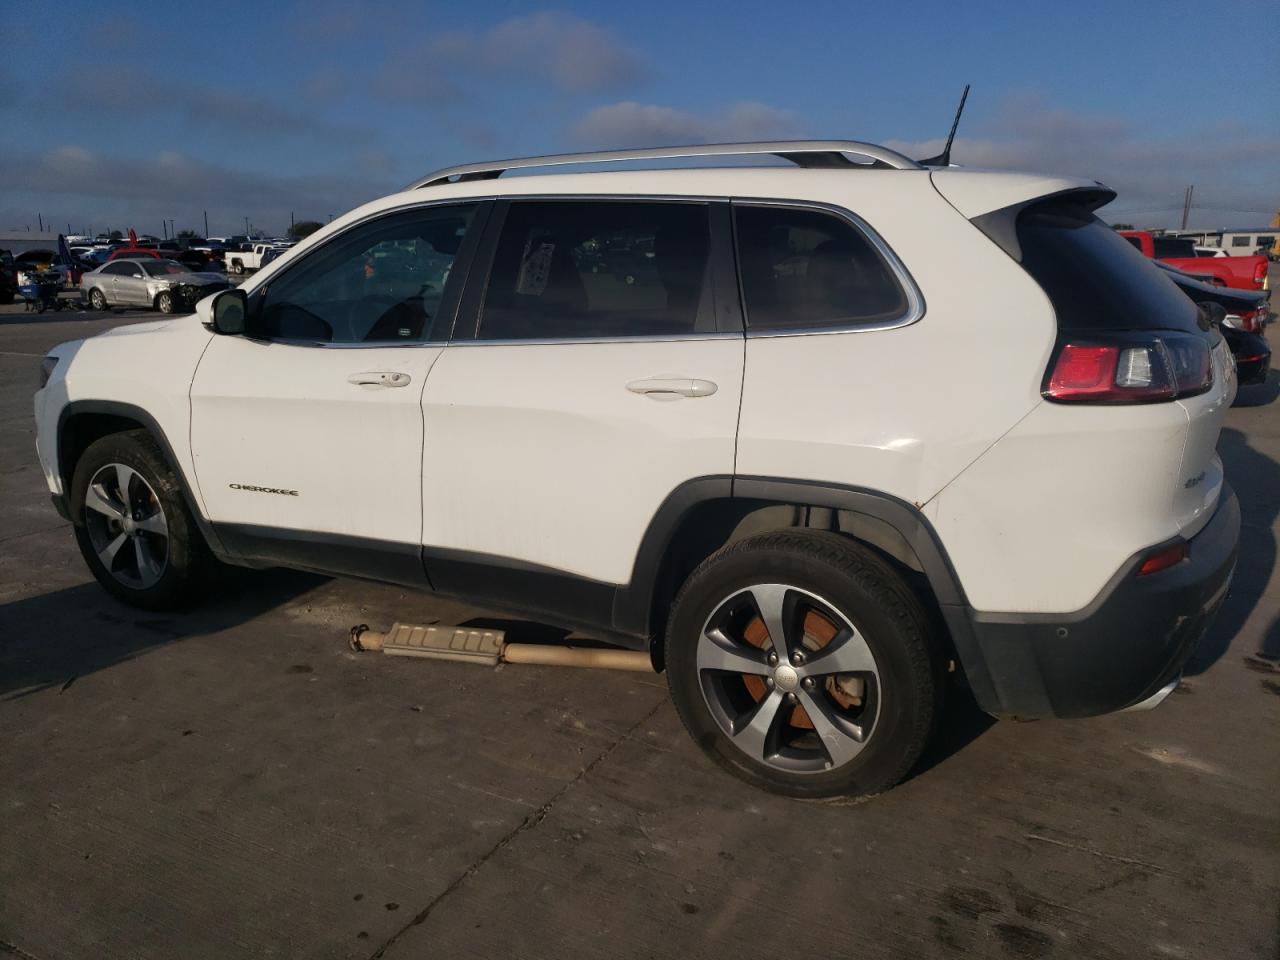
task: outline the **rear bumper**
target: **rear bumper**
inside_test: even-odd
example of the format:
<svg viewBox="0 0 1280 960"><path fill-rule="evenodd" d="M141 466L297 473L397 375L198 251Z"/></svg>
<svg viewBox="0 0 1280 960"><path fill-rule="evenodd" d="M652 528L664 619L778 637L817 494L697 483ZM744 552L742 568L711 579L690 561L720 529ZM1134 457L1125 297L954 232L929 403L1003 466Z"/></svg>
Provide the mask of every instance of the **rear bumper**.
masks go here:
<svg viewBox="0 0 1280 960"><path fill-rule="evenodd" d="M1073 614L988 614L967 610L969 637L961 658L981 707L992 715L1024 717L1081 717L1102 714L1143 704L1176 679L1211 622L1227 592L1235 565L1240 529L1240 512L1235 493L1225 483L1216 512L1204 529L1190 541L1189 559L1167 570L1140 578L1134 575L1145 551L1129 560L1091 604Z"/></svg>

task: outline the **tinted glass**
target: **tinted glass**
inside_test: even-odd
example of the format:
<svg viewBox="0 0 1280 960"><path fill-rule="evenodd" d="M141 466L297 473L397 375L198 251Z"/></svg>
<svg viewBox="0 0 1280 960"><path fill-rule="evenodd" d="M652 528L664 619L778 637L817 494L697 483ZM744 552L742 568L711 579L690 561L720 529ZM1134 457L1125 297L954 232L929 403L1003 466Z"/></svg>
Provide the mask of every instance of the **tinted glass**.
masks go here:
<svg viewBox="0 0 1280 960"><path fill-rule="evenodd" d="M901 319L909 309L907 296L891 268L869 239L848 220L823 212L783 206L735 206L734 216L747 327L753 331L849 326Z"/></svg>
<svg viewBox="0 0 1280 960"><path fill-rule="evenodd" d="M1188 239L1164 237L1155 237L1153 240L1155 257L1160 259L1175 258L1195 258L1194 242Z"/></svg>
<svg viewBox="0 0 1280 960"><path fill-rule="evenodd" d="M1246 236L1238 236L1231 239L1231 246L1234 248L1250 246L1250 237Z"/></svg>
<svg viewBox="0 0 1280 960"><path fill-rule="evenodd" d="M123 261L115 261L105 265L102 270L103 274L116 275L129 275L132 271L133 265Z"/></svg>
<svg viewBox="0 0 1280 960"><path fill-rule="evenodd" d="M435 329L455 258L475 213L476 204L434 207L393 214L355 228L309 254L268 284L264 299L249 328L249 334L263 338L327 342L370 342L427 340L448 335L449 330Z"/></svg>
<svg viewBox="0 0 1280 960"><path fill-rule="evenodd" d="M533 201L512 203L503 226L487 287L479 330L480 339L588 338L675 335L714 330L714 315L709 303L709 217L707 204L604 201Z"/></svg>
<svg viewBox="0 0 1280 960"><path fill-rule="evenodd" d="M1060 330L1197 329L1198 309L1157 266L1086 209L1070 202L1051 201L1025 209L1016 224L1023 265L1052 301Z"/></svg>
<svg viewBox="0 0 1280 960"><path fill-rule="evenodd" d="M156 260L143 263L144 270L151 276L159 276L177 274L183 274L189 272L188 268L181 264L172 260Z"/></svg>

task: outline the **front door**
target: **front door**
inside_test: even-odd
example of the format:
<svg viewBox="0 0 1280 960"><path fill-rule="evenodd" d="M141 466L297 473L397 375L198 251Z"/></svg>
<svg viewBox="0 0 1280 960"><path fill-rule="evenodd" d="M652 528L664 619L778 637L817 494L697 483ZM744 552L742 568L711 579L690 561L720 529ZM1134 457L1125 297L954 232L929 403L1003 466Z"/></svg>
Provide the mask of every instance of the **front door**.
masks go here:
<svg viewBox="0 0 1280 960"><path fill-rule="evenodd" d="M454 341L437 362L424 394L425 454L423 462L424 540L428 571L437 590L464 595L483 591L486 563L532 573L566 574L612 586L629 583L642 536L666 497L693 478L718 477L726 487L734 469L734 447L743 373L744 343L727 235L727 204L703 201L514 200L496 206L485 247L493 249L487 278L478 257ZM525 608L556 610L558 597L507 597Z"/></svg>
<svg viewBox="0 0 1280 960"><path fill-rule="evenodd" d="M150 306L146 289L146 281L142 265L134 261L124 261L112 281L114 290L113 303L131 306Z"/></svg>
<svg viewBox="0 0 1280 960"><path fill-rule="evenodd" d="M215 336L202 358L192 387L192 450L198 484L208 514L225 546L242 557L416 584L422 583L421 534L422 390L448 338L458 298L469 238L482 204L425 205L358 224L312 250L250 293L246 336Z"/></svg>

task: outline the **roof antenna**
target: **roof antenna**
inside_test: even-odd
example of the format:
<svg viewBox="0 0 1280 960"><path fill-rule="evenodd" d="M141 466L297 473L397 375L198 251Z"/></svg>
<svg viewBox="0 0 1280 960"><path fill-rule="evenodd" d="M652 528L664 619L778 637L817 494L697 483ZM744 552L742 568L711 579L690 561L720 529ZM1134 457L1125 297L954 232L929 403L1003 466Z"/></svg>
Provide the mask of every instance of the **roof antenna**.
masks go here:
<svg viewBox="0 0 1280 960"><path fill-rule="evenodd" d="M970 88L970 84L966 84L958 107L943 151L936 156L920 160L919 163L924 166L934 166L945 167L950 165L950 159L951 149Z"/></svg>

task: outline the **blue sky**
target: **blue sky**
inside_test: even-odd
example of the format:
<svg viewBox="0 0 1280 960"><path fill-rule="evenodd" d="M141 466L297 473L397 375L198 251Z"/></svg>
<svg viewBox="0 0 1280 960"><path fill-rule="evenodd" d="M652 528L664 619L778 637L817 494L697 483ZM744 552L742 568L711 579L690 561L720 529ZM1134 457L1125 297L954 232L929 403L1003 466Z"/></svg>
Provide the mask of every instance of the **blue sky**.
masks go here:
<svg viewBox="0 0 1280 960"><path fill-rule="evenodd" d="M0 72L0 230L35 228L37 215L64 228L128 227L159 234L163 217L203 231L203 210L215 235L243 231L245 217L269 232L281 232L290 217L326 219L437 167L479 159L624 145L798 137L872 139L920 156L936 152L965 81L974 88L952 159L958 163L1085 175L1105 180L1122 194L1102 215L1148 225L1176 225L1185 185L1196 184L1193 227L1267 223L1280 202L1280 75L1273 44L1280 31L1280 4L1270 0L1045 3L915 2L532 4L433 4L405 2L218 3L199 15L188 4L124 5L96 2L48 6L28 43L10 32ZM32 31L30 3L0 0L2 21Z"/></svg>

